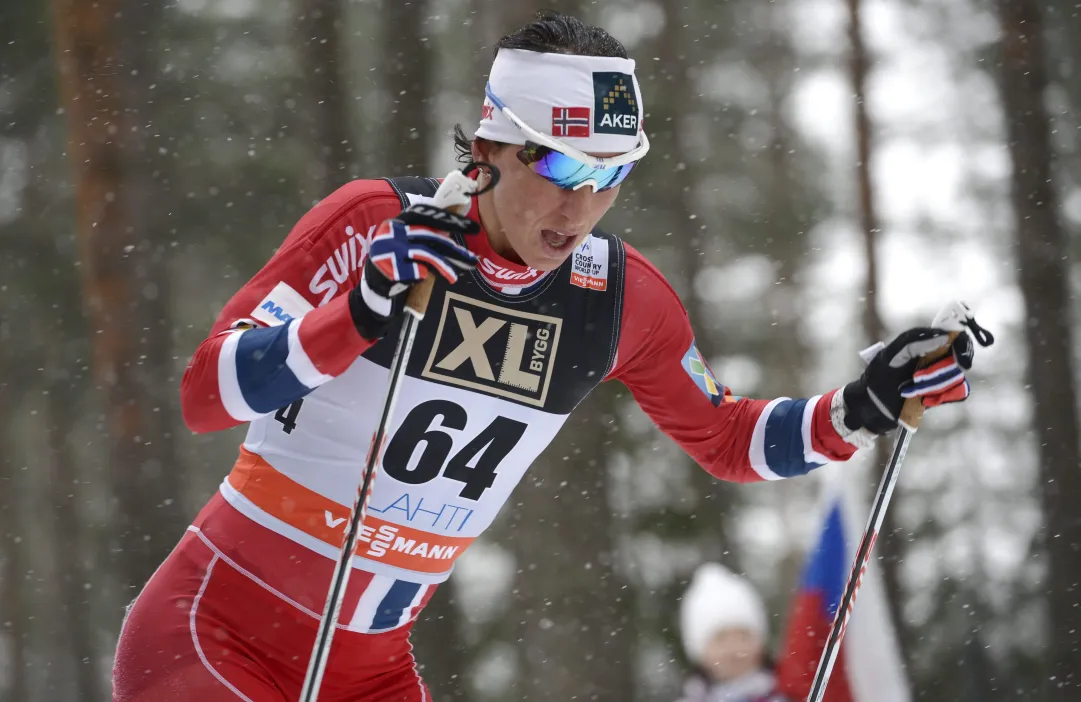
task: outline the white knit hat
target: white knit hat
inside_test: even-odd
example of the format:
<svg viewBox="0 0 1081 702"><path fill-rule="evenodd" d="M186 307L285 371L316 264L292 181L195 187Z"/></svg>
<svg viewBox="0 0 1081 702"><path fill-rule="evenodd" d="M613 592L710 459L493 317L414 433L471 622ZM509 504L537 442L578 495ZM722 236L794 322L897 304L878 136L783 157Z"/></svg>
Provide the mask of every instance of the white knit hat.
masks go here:
<svg viewBox="0 0 1081 702"><path fill-rule="evenodd" d="M697 569L683 598L681 606L681 626L684 649L689 660L696 664L700 664L708 642L718 632L727 628L746 628L756 633L764 640L767 635L767 620L764 604L753 586L745 579L733 573L723 566L715 563L705 563Z"/></svg>

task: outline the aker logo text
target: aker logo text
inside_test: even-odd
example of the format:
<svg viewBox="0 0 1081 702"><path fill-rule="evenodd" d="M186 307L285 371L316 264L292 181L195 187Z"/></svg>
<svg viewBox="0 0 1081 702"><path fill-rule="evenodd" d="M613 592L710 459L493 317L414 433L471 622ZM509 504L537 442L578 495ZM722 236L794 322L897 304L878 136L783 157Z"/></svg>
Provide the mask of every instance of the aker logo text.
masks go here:
<svg viewBox="0 0 1081 702"><path fill-rule="evenodd" d="M593 133L605 134L636 135L638 130L639 107L637 103L633 79L631 75L619 72L593 72L594 93Z"/></svg>

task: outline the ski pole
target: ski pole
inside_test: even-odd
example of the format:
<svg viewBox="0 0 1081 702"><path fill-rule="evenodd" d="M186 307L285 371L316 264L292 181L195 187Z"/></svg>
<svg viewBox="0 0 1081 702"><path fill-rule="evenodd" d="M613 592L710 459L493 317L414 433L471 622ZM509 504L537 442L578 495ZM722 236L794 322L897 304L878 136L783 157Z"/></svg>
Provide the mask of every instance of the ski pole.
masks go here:
<svg viewBox="0 0 1081 702"><path fill-rule="evenodd" d="M807 699L808 702L820 702L823 698L858 591L897 481L901 464L904 459L910 442L922 420L924 409L921 397L912 397L905 400L899 420L900 424L890 460L877 491L865 531L855 556L852 568L840 602ZM936 316L932 326L950 331L949 342L945 347L922 358L918 367L926 367L952 352L952 343L967 325L977 329L970 310L960 301L948 305Z"/></svg>
<svg viewBox="0 0 1081 702"><path fill-rule="evenodd" d="M390 367L389 380L379 421L368 452L362 480L359 486L331 582L300 696L300 702L316 702L328 659L331 645L352 568L352 561L361 527L364 521L377 467L380 461L388 427L392 418L401 382L404 377L418 326L426 311L434 286L436 274L430 271L425 278L413 286L407 297L404 320ZM454 171L445 178L434 195L432 205L461 213L469 206L471 196L478 193L477 182L467 176L479 166L471 162L463 171ZM498 179L498 171L489 166L491 179L486 188L492 187Z"/></svg>

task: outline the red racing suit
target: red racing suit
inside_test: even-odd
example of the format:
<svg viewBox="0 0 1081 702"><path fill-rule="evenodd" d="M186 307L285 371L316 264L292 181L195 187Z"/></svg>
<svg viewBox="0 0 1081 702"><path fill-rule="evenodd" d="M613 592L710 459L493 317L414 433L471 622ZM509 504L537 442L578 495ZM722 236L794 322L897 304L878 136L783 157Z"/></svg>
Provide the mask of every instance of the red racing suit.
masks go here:
<svg viewBox="0 0 1081 702"><path fill-rule="evenodd" d="M415 670L408 638L410 626L463 551L490 524L532 461L552 441L571 409L601 380L620 379L652 420L707 471L720 479L743 482L798 476L830 460L847 460L856 450L836 429L837 391L806 399L759 400L736 397L715 378L697 349L685 309L663 277L641 254L612 236L592 233L560 270L543 273L497 256L483 232L465 242L480 258L478 269L435 297L418 334L356 553L320 700L425 701L429 695ZM379 419L388 373L385 353L358 334L350 315L348 293L359 281L373 228L422 196L405 195L388 181L352 181L318 204L299 221L270 261L230 299L188 366L180 392L185 422L198 433L250 423L237 462L178 546L135 600L122 630L114 672L114 701L229 700L296 700L371 436Z"/></svg>

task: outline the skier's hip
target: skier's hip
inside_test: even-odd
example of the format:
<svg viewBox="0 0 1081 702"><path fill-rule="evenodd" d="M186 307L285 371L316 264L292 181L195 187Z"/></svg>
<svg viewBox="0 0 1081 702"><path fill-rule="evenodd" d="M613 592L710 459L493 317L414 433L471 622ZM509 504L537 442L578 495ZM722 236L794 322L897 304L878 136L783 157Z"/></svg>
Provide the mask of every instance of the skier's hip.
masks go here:
<svg viewBox="0 0 1081 702"><path fill-rule="evenodd" d="M248 521L216 495L134 603L122 629L114 672L114 701L120 702L247 699L256 702L280 702L297 698L310 654L332 565L326 559ZM419 701L429 698L416 672L408 638L411 621L409 583L383 583L378 575L364 578L360 572L346 602L320 699L339 700ZM382 633L359 633L377 628L383 626Z"/></svg>
<svg viewBox="0 0 1081 702"><path fill-rule="evenodd" d="M327 557L252 521L232 507L217 493L199 514L190 530L234 570L293 607L316 623L322 614L328 586L333 573L334 561ZM357 569L350 579L339 618L338 628L361 633L379 633L405 626L414 620L434 592L436 585L416 582L405 573L401 578Z"/></svg>

